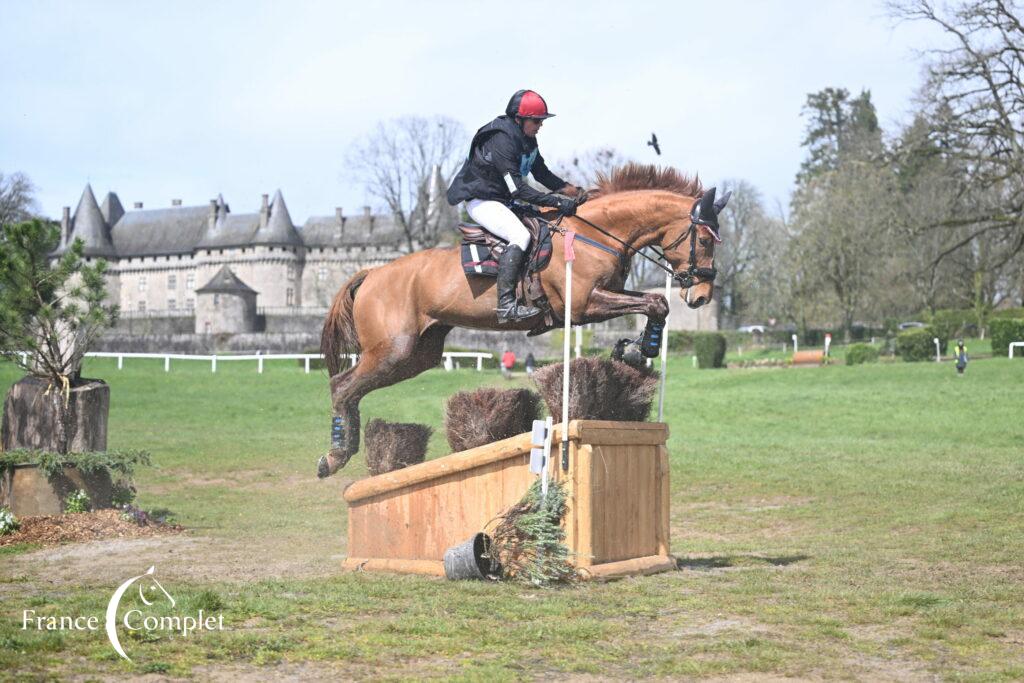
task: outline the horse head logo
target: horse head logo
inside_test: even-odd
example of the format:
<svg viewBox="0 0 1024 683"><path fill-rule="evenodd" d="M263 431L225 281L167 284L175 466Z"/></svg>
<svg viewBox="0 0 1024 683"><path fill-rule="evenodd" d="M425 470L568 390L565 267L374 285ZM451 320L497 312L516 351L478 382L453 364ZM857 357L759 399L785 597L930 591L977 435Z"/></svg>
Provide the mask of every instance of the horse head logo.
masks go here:
<svg viewBox="0 0 1024 683"><path fill-rule="evenodd" d="M171 607L175 607L176 601L155 578L155 566L151 566L144 574L130 578L119 586L112 596L107 608L105 622L106 632L110 641L116 652L126 660L131 661L120 644L116 628L117 612L121 599L132 585L139 581L137 586L140 599L144 605L151 606L163 596L170 602Z"/></svg>

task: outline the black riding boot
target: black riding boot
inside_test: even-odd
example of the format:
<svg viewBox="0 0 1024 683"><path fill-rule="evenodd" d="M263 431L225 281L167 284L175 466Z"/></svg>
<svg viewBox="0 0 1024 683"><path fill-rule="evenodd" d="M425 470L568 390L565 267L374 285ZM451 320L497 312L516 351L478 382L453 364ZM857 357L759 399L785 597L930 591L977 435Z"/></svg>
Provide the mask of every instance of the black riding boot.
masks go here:
<svg viewBox="0 0 1024 683"><path fill-rule="evenodd" d="M497 283L497 313L499 323L511 322L532 317L540 314L541 310L531 306L517 303L515 291L519 276L525 257L524 251L516 245L509 245L501 256L498 266Z"/></svg>

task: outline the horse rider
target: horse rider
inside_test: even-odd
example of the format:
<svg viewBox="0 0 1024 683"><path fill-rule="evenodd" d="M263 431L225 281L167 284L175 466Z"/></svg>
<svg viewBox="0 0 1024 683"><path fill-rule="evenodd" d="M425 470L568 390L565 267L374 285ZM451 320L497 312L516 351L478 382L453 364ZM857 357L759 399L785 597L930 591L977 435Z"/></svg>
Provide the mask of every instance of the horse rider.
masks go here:
<svg viewBox="0 0 1024 683"><path fill-rule="evenodd" d="M499 324L532 317L541 313L540 309L516 302L515 289L523 267L531 237L527 229L508 206L514 201L558 209L559 215L570 216L576 212L576 202L573 198L580 195L580 189L564 181L549 170L539 152L536 136L544 121L555 115L549 113L545 100L533 90L519 90L509 100L505 113L479 129L473 137L467 158L447 191L448 202L454 206L463 201L471 218L491 233L507 241L508 246L499 260L497 279L497 312ZM526 176L531 173L538 183L560 194L539 192L526 182Z"/></svg>

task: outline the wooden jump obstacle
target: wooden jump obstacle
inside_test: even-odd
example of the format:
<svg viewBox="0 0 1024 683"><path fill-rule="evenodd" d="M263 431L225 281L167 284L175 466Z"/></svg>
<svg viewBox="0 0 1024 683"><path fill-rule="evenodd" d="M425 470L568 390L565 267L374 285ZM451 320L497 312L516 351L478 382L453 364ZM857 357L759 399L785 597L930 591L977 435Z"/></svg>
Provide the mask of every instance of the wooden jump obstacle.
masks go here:
<svg viewBox="0 0 1024 683"><path fill-rule="evenodd" d="M352 483L343 494L349 505L348 556L342 566L349 570L389 571L444 576L443 552L488 528L493 519L520 500L536 477L529 469L531 437L528 433ZM659 423L570 420L568 470L563 470L559 448L562 425L556 425L549 469L553 480L565 481L569 509L563 523L572 560L584 578L611 578L664 571L676 567L669 548L670 507L669 462L667 449L668 425Z"/></svg>
<svg viewBox="0 0 1024 683"><path fill-rule="evenodd" d="M798 351L792 355L792 365L822 365L825 361L825 351L818 349L812 350Z"/></svg>

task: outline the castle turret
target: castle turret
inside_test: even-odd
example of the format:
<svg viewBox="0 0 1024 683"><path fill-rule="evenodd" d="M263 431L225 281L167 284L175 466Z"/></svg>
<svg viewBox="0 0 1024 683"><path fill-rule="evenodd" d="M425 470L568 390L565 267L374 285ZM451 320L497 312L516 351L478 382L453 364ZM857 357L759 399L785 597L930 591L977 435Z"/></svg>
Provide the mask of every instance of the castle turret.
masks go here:
<svg viewBox="0 0 1024 683"><path fill-rule="evenodd" d="M120 219L126 213L117 195L112 192L108 192L100 208L101 213L107 226L112 228Z"/></svg>
<svg viewBox="0 0 1024 683"><path fill-rule="evenodd" d="M69 243L76 239L80 239L85 243L84 255L91 257L115 257L116 253L111 240L108 226L94 196L91 186L87 184L73 216Z"/></svg>
<svg viewBox="0 0 1024 683"><path fill-rule="evenodd" d="M269 216L264 220L264 209L261 209L261 215L260 226L253 238L252 244L292 246L301 247L303 243L295 228L280 190L277 190L269 207Z"/></svg>

